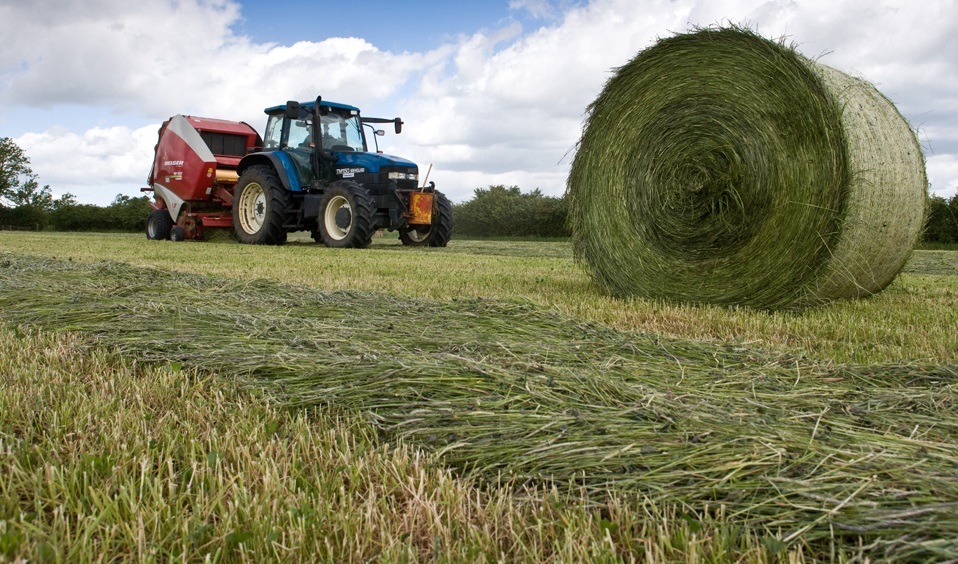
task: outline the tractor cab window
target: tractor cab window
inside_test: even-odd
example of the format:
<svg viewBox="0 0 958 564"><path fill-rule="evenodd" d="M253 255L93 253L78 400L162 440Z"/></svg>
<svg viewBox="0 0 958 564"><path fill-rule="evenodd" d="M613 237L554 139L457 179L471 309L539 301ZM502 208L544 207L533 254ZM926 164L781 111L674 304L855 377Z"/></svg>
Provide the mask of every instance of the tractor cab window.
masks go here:
<svg viewBox="0 0 958 564"><path fill-rule="evenodd" d="M294 149L299 149L310 150L312 146L312 142L311 125L310 121L304 120L291 120L289 126L289 132L287 146Z"/></svg>
<svg viewBox="0 0 958 564"><path fill-rule="evenodd" d="M283 116L274 114L269 116L266 132L264 139L264 149L278 149L281 144Z"/></svg>
<svg viewBox="0 0 958 564"><path fill-rule="evenodd" d="M358 115L351 115L347 112L340 113L332 109L327 115L321 116L321 133L323 141L323 148L328 151L347 152L353 151L360 152L365 151L360 120Z"/></svg>

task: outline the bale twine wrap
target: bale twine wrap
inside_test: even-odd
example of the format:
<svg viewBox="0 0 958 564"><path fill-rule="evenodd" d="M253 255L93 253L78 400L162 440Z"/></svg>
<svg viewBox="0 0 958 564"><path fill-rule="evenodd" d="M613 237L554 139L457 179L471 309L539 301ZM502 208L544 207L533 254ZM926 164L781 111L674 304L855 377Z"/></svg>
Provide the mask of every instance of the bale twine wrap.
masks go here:
<svg viewBox="0 0 958 564"><path fill-rule="evenodd" d="M570 221L577 257L588 262L597 281L614 295L770 308L795 308L872 294L887 286L905 264L922 230L927 184L922 153L913 131L891 102L868 83L805 58L790 48L739 28L711 28L660 40L617 71L590 107L568 181Z"/></svg>

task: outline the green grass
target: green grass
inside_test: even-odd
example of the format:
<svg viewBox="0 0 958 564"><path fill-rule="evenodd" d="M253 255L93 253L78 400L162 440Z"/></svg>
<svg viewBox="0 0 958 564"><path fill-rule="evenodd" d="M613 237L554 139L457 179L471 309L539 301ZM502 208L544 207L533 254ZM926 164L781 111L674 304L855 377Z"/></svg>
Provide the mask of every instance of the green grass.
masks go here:
<svg viewBox="0 0 958 564"><path fill-rule="evenodd" d="M338 251L300 243L269 249L224 243L156 243L140 237L0 234L0 375L2 504L0 554L8 558L250 559L403 560L770 560L785 549L790 559L926 558L958 555L953 505L957 501L953 351L934 359L936 336L955 332L955 275L943 274L953 257L916 253L908 272L880 296L796 315L613 300L599 295L569 258L568 243L454 241L448 249L411 250L379 239L369 251ZM834 344L815 350L796 338L706 338L674 322L684 310L691 320L714 318L742 335L763 334L770 326L805 327L811 336ZM640 334L625 316L605 318L615 306L658 326ZM890 319L912 319L895 343L872 342L896 331ZM849 365L840 355L857 348L876 361ZM590 300L602 306L570 313Z"/></svg>

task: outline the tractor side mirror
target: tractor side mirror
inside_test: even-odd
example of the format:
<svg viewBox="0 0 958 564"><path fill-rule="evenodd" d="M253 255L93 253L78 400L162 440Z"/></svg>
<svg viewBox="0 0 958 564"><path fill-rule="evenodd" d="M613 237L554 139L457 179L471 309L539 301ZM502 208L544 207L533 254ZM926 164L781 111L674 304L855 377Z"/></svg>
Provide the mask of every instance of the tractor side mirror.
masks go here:
<svg viewBox="0 0 958 564"><path fill-rule="evenodd" d="M402 126L403 124L402 120L398 117L394 118L395 132L396 134L400 134L402 130Z"/></svg>
<svg viewBox="0 0 958 564"><path fill-rule="evenodd" d="M300 116L300 104L296 101L287 101L286 105L285 116L288 119L298 119Z"/></svg>

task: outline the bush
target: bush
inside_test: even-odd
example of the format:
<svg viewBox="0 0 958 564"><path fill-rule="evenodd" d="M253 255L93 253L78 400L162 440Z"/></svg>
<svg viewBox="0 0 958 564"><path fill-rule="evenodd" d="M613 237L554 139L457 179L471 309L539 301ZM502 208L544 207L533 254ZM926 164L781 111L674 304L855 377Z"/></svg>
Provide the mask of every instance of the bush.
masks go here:
<svg viewBox="0 0 958 564"><path fill-rule="evenodd" d="M46 212L42 209L32 205L20 205L12 208L0 206L0 226L23 229L38 230L44 229L48 223L48 217Z"/></svg>
<svg viewBox="0 0 958 564"><path fill-rule="evenodd" d="M454 206L454 218L457 235L492 237L567 237L569 233L566 227L567 205L565 198L544 196L538 188L524 195L517 186L494 185L487 188L475 188L473 199Z"/></svg>

